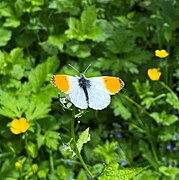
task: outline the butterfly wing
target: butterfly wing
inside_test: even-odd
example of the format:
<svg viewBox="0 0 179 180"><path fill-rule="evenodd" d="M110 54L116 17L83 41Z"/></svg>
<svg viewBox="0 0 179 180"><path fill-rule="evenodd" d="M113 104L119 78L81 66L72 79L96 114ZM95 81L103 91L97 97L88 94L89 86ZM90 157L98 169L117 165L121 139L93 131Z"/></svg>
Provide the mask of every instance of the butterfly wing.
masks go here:
<svg viewBox="0 0 179 180"><path fill-rule="evenodd" d="M87 103L85 94L83 90L79 85L79 81L78 77L71 76L65 75L53 75L51 83L63 92L69 96L71 102L77 107L81 109L87 109L88 105Z"/></svg>
<svg viewBox="0 0 179 180"><path fill-rule="evenodd" d="M107 107L110 103L110 95L113 95L117 93L123 88L124 84L124 82L119 78L117 77L104 76L100 77L97 77L89 78L90 83L90 87L87 89L89 98L89 107L96 110L101 110Z"/></svg>

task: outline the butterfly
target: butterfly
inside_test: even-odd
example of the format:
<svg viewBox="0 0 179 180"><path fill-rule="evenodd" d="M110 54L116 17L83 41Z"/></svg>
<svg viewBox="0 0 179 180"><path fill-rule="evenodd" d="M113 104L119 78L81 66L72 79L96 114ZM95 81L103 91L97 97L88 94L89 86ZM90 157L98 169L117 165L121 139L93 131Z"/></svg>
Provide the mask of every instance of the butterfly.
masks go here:
<svg viewBox="0 0 179 180"><path fill-rule="evenodd" d="M111 100L111 95L113 95L119 92L124 86L124 82L118 77L108 76L104 76L94 77L88 78L84 75L86 71L89 67L90 65L88 66L84 72L84 73L79 73L79 71L69 64L72 68L76 70L80 75L81 76L71 76L62 74L58 75L54 75L52 78L51 83L61 91L65 93L69 98L72 104L81 109L86 109L89 107L95 110L101 110L105 108L110 104Z"/></svg>

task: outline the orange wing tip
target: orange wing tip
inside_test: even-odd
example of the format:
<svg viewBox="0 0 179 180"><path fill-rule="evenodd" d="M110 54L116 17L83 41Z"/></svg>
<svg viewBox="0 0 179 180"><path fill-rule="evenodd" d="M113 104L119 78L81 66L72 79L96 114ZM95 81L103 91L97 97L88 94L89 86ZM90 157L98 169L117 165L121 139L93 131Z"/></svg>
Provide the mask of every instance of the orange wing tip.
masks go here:
<svg viewBox="0 0 179 180"><path fill-rule="evenodd" d="M55 74L51 79L51 81L50 81L52 85L54 85L56 88L55 81Z"/></svg>
<svg viewBox="0 0 179 180"><path fill-rule="evenodd" d="M66 75L54 75L51 80L51 82L52 84L63 92L66 93L69 91L70 85L68 78L68 76Z"/></svg>
<svg viewBox="0 0 179 180"><path fill-rule="evenodd" d="M120 89L119 92L125 85L126 84L122 81L123 80L119 78L120 85Z"/></svg>
<svg viewBox="0 0 179 180"><path fill-rule="evenodd" d="M112 94L116 94L117 93L123 88L125 84L124 83L120 78L116 77L105 77L103 78L106 89Z"/></svg>

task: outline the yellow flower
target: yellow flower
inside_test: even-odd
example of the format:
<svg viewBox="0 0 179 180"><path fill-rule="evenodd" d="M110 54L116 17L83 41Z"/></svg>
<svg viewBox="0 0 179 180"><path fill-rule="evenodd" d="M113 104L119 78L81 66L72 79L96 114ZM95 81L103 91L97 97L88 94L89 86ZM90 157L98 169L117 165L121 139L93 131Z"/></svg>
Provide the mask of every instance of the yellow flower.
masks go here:
<svg viewBox="0 0 179 180"><path fill-rule="evenodd" d="M22 167L22 163L19 161L18 160L15 164L15 166L18 170L19 169Z"/></svg>
<svg viewBox="0 0 179 180"><path fill-rule="evenodd" d="M152 69L148 69L147 73L149 77L152 81L156 81L160 79L161 73L157 68L150 68Z"/></svg>
<svg viewBox="0 0 179 180"><path fill-rule="evenodd" d="M164 58L168 56L169 54L166 50L162 49L163 50L155 50L155 56L160 58Z"/></svg>
<svg viewBox="0 0 179 180"><path fill-rule="evenodd" d="M33 173L36 173L38 170L38 165L36 164L32 164L31 168L32 168Z"/></svg>
<svg viewBox="0 0 179 180"><path fill-rule="evenodd" d="M11 126L10 129L13 134L20 134L25 132L29 129L30 125L29 124L25 118L20 118L19 120L15 119L11 122Z"/></svg>

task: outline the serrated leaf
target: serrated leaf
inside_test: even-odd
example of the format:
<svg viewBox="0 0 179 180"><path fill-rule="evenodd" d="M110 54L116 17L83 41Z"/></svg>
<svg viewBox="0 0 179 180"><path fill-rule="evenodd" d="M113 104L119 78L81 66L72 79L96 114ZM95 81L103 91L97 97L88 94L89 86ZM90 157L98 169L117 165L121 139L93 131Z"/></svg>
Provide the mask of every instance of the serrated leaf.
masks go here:
<svg viewBox="0 0 179 180"><path fill-rule="evenodd" d="M127 32L125 28L119 28L115 30L112 35L113 35L109 41L107 42L107 46L110 51L114 53L128 53L134 49L136 45L135 44L134 39L130 37L130 36Z"/></svg>
<svg viewBox="0 0 179 180"><path fill-rule="evenodd" d="M30 102L29 103L28 108L25 112L26 118L29 120L34 120L32 121L44 118L48 116L48 112L50 111L50 104L46 104L42 103L36 104L36 103L32 101Z"/></svg>
<svg viewBox="0 0 179 180"><path fill-rule="evenodd" d="M104 170L102 174L99 178L99 180L129 180L134 177L145 169L146 168L120 168L119 164L117 163L111 163L107 165Z"/></svg>
<svg viewBox="0 0 179 180"><path fill-rule="evenodd" d="M94 149L94 152L104 157L105 161L107 164L118 159L119 157L117 152L116 151L118 144L119 143L115 141L113 142L106 141L104 145L103 146L99 145Z"/></svg>
<svg viewBox="0 0 179 180"><path fill-rule="evenodd" d="M6 117L8 117L12 119L17 118L17 117L20 118L25 111L27 107L28 101L25 97L21 96L17 98L18 97L15 97L9 93L2 91L0 93L0 102L1 106L0 110L0 114ZM10 100L12 101L9 101Z"/></svg>
<svg viewBox="0 0 179 180"><path fill-rule="evenodd" d="M79 20L75 18L69 18L69 23L68 21L69 27L69 29L65 31L65 33L69 39L76 39L80 41L85 41L87 39L95 39L95 38L101 31L101 30L96 24L96 8L94 6L90 6L86 8L82 13L80 20Z"/></svg>
<svg viewBox="0 0 179 180"><path fill-rule="evenodd" d="M112 102L111 105L112 108L115 116L119 116L120 115L126 120L130 118L131 117L131 113L130 112L126 106L122 104L122 103L119 98L115 97L114 97Z"/></svg>
<svg viewBox="0 0 179 180"><path fill-rule="evenodd" d="M57 69L59 65L59 61L57 57L55 56L51 56L53 57L49 57L46 62L43 63L38 65L34 70L33 68L29 74L29 83L33 89L32 90L36 93L40 91L43 84L47 79L48 78L48 74L52 72L52 73ZM48 80L49 82L49 79Z"/></svg>
<svg viewBox="0 0 179 180"><path fill-rule="evenodd" d="M58 133L54 131L46 131L45 134L45 139L47 147L53 150L57 150L58 145L59 143L58 144L59 137Z"/></svg>
<svg viewBox="0 0 179 180"><path fill-rule="evenodd" d="M86 129L86 130L81 133L77 142L77 146L80 153L82 149L84 144L88 142L89 140L89 128Z"/></svg>

